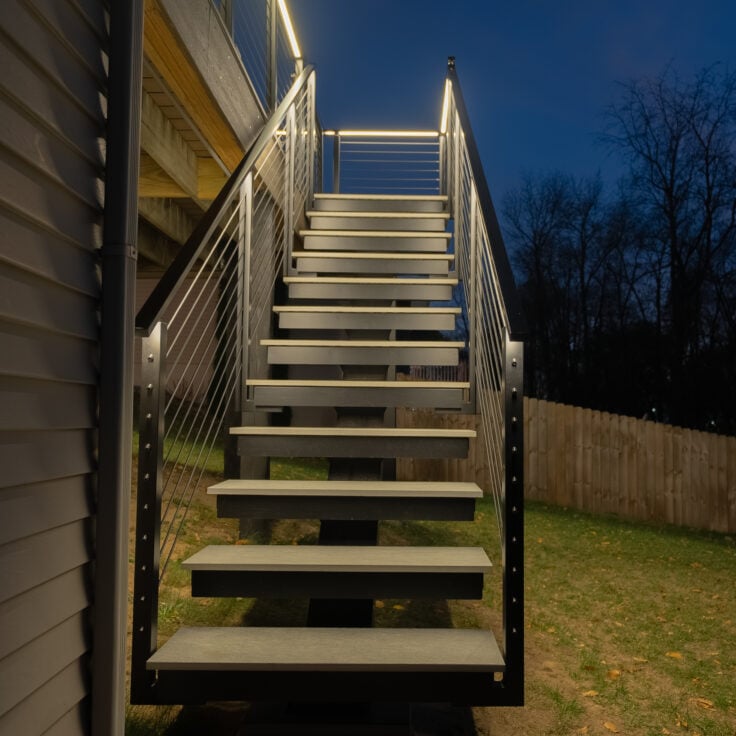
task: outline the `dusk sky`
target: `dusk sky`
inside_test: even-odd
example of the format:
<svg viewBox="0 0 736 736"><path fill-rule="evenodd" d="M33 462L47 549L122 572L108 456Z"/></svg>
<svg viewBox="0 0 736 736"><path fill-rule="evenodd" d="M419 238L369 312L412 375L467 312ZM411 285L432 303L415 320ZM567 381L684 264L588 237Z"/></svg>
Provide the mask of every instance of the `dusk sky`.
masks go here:
<svg viewBox="0 0 736 736"><path fill-rule="evenodd" d="M658 75L669 62L686 80L703 67L718 62L736 69L736 0L516 0L510 1L454 0L447 2L412 0L288 0L305 58L318 69L318 108L324 127L396 127L437 128L447 56L453 54L494 200L499 208L506 190L518 186L523 172L559 170L579 176L601 172L605 182L616 180L619 166L596 141L604 126L603 111L617 97L617 81Z"/></svg>

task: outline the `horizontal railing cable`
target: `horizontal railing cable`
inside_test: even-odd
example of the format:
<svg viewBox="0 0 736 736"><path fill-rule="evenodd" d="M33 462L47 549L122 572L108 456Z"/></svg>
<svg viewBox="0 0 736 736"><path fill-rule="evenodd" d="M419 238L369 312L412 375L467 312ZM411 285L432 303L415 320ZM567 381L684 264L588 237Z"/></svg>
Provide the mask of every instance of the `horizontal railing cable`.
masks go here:
<svg viewBox="0 0 736 736"><path fill-rule="evenodd" d="M440 194L440 136L432 132L394 131L371 131L365 132L331 131L326 137L332 141L332 146L323 146L323 158L329 154L332 158L333 180L333 190L341 193L382 194L407 194L413 192L417 194Z"/></svg>

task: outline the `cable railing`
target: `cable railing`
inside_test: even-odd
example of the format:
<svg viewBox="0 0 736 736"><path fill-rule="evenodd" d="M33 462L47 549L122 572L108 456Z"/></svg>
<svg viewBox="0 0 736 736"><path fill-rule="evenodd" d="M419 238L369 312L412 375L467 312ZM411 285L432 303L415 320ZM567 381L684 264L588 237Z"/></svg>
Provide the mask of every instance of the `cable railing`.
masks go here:
<svg viewBox="0 0 736 736"><path fill-rule="evenodd" d="M490 475L490 488L501 549L503 597L503 645L507 667L503 677L504 705L523 700L523 354L523 337L525 327L510 266L455 69L454 60L450 57L440 125L441 171L442 193L448 196L454 221L454 246L459 287L457 301L463 303L468 329L468 368L470 383L470 407L480 418L479 437Z"/></svg>
<svg viewBox="0 0 736 736"><path fill-rule="evenodd" d="M467 347L468 410L480 415L479 439L490 473L495 522L501 547L504 628L502 641L506 662L499 701L508 704L521 700L523 686L523 324L510 267L454 66L448 71L440 131L321 131L315 111L315 77L312 68L301 71L266 125L136 317L136 326L143 339L141 379L131 702L154 702L155 677L146 670L146 662L157 647L158 589L170 572L191 503L204 488L206 474L223 474L226 463L236 463L225 434L250 407L245 389L248 377L263 376L269 367L259 343L272 332L272 316L279 279L292 270L292 249L295 233L304 227L305 211L324 170L332 170L332 192L375 194L446 194L453 220L452 246L459 283L454 301L462 305ZM464 380L458 371L442 380Z"/></svg>
<svg viewBox="0 0 736 736"><path fill-rule="evenodd" d="M246 399L244 392L246 378L263 369L265 358L258 346L271 330L271 317L277 283L289 267L295 230L301 227L321 154L321 138L315 115L315 76L311 67L302 71L257 139L137 315L136 328L142 339L136 541L133 620L134 624L131 690L133 702L150 702L153 682L144 665L157 646L158 586L169 570L192 502L203 489L205 474L223 475L225 463L236 461L228 455L227 428L240 422Z"/></svg>
<svg viewBox="0 0 736 736"><path fill-rule="evenodd" d="M324 182L324 189L331 188L335 193L390 194L414 194L431 195L440 193L440 137L437 131L340 130L325 132L324 154L327 160L324 169L326 173L332 170L331 182ZM327 144L330 138L333 145Z"/></svg>
<svg viewBox="0 0 736 736"><path fill-rule="evenodd" d="M231 36L256 94L265 111L272 111L289 90L302 65L301 51L284 0L212 0L220 13Z"/></svg>

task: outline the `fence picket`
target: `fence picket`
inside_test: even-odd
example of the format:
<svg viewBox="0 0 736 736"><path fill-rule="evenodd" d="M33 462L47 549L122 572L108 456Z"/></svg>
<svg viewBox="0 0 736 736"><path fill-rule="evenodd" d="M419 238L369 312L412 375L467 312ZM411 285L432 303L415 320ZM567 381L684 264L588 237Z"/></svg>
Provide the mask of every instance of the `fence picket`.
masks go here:
<svg viewBox="0 0 736 736"><path fill-rule="evenodd" d="M535 399L525 399L525 490L526 498L597 513L614 513L624 518L648 520L728 533L736 533L736 437L727 437ZM400 479L431 477L438 480L467 480L476 482L487 490L490 486L490 469L472 444L468 460L423 460L399 459L396 470ZM397 410L397 426L436 426L480 429L475 415L434 414L429 410Z"/></svg>
<svg viewBox="0 0 736 736"><path fill-rule="evenodd" d="M727 477L726 482L727 486L728 512L726 531L731 532L736 531L736 437L729 437L727 440L727 469L726 473Z"/></svg>

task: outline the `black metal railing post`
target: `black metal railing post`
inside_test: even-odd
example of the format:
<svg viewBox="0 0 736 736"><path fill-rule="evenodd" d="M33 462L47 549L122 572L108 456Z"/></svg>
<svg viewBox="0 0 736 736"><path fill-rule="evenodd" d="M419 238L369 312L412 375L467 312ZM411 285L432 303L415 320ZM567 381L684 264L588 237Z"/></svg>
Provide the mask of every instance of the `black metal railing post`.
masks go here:
<svg viewBox="0 0 736 736"><path fill-rule="evenodd" d="M142 351L137 498L131 674L131 704L148 704L156 702L155 675L146 669L146 662L157 646L158 599L160 546L161 502L163 488L164 414L166 377L165 364L167 325L158 321L149 336L142 339Z"/></svg>
<svg viewBox="0 0 736 736"><path fill-rule="evenodd" d="M524 705L524 489L524 423L523 418L524 368L523 362L524 342L511 340L507 334L505 352L505 455L504 554L503 582L504 592L504 645L507 668L504 674L504 688L507 694L506 705Z"/></svg>

